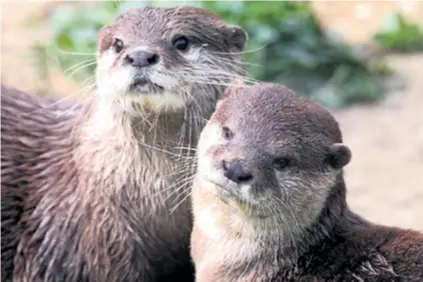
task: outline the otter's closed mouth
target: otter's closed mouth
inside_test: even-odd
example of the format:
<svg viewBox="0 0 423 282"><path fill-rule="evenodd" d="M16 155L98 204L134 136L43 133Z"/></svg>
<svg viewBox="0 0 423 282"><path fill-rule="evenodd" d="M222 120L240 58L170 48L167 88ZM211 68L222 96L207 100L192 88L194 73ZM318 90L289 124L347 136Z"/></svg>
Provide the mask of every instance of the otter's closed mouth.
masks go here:
<svg viewBox="0 0 423 282"><path fill-rule="evenodd" d="M220 191L220 193L219 193L221 197L225 197L235 199L240 199L238 195L233 190L233 188L227 187L231 184L227 183L219 183L209 178L205 178L205 180L211 183L217 187Z"/></svg>
<svg viewBox="0 0 423 282"><path fill-rule="evenodd" d="M136 79L135 77L129 88L129 91L133 93L146 94L152 94L161 92L165 91L163 87L154 83L150 80L144 77L137 77Z"/></svg>

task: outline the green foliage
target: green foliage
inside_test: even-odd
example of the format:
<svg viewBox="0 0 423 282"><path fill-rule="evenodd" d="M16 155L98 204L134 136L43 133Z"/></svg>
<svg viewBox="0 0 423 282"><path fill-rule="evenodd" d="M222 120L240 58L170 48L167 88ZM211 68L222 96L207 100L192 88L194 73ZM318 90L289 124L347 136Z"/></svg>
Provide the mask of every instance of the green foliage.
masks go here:
<svg viewBox="0 0 423 282"><path fill-rule="evenodd" d="M392 15L388 18L388 25L383 31L376 33L373 39L380 45L387 50L391 51L400 52L406 52L423 51L423 32L419 28L417 24L411 23L406 20L401 14L397 13Z"/></svg>
<svg viewBox="0 0 423 282"><path fill-rule="evenodd" d="M297 2L275 1L265 3L261 1L186 1L182 2L168 1L120 1L118 2L98 2L92 5L62 5L53 10L47 20L52 29L52 33L55 45L60 49L71 52L86 53L93 58L96 48L97 32L100 27L110 22L119 14L128 9L149 4L162 6L191 5L204 7L220 15L226 22L239 25L245 28L249 34L249 40L245 55L247 71L251 76L259 80L277 82L282 83L319 102L328 107L340 107L353 102L371 101L379 99L382 94L377 75L371 68L368 62L357 57L349 46L329 40L325 35L308 2ZM79 56L59 52L59 64L62 69L66 69L79 62L84 60ZM95 65L93 64L77 72L75 78L79 81L93 74Z"/></svg>
<svg viewBox="0 0 423 282"><path fill-rule="evenodd" d="M64 4L56 6L49 14L47 21L53 40L53 46L48 46L50 50L49 54L64 72L67 75L80 82L93 75L95 68L95 55L97 36L98 31L100 28L114 19L118 12L118 7L117 3L108 1L93 5L84 5L80 3L69 5Z"/></svg>
<svg viewBox="0 0 423 282"><path fill-rule="evenodd" d="M340 107L353 102L378 100L382 94L378 79L370 69L367 62L360 59L355 55L350 47L330 40L325 35L313 11L308 2L290 2L278 1L264 3L260 1L234 2L218 1L220 2L204 2L205 6L219 14L227 21L241 25L248 31L250 40L247 49L258 51L245 53L246 62L252 62L259 65L259 67L252 66L248 69L252 76L260 80L283 83L329 107Z"/></svg>

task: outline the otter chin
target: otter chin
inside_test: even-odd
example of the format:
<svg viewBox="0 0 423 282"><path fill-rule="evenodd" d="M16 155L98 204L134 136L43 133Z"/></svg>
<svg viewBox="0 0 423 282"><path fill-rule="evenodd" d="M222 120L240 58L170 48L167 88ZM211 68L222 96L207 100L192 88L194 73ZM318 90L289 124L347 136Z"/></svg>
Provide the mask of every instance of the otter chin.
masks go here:
<svg viewBox="0 0 423 282"><path fill-rule="evenodd" d="M382 226L369 222L350 210L346 201L346 189L343 176L343 168L350 162L352 154L347 145L343 143L341 131L334 117L324 108L281 85L266 83L248 85L238 82L226 90L215 111L201 133L198 145L198 159L192 194L194 226L191 238L191 253L196 269L196 281L260 281L423 281L423 234L416 231Z"/></svg>
<svg viewBox="0 0 423 282"><path fill-rule="evenodd" d="M126 11L113 22L101 28L98 35L97 52L96 87L92 96L82 105L67 104L28 94L13 88L1 86L1 156L2 160L1 203L2 234L1 247L2 281L93 281L116 282L146 281L151 282L178 281L193 281L194 275L189 250L192 217L188 191L195 169L193 165L197 141L205 120L210 117L221 94L233 78L243 76L242 55L247 35L241 27L225 23L216 15L204 9L186 6L169 8L147 7Z"/></svg>

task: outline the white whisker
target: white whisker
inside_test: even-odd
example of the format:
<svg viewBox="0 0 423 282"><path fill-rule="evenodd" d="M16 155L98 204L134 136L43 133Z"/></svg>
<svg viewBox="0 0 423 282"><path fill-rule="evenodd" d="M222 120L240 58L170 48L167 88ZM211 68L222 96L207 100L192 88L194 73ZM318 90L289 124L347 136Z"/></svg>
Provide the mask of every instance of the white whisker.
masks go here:
<svg viewBox="0 0 423 282"><path fill-rule="evenodd" d="M92 81L93 79L93 77L89 77L91 78L87 78L82 84L83 85L87 83L87 82L91 82L89 85L87 85L80 89L68 95L63 98L58 100L53 103L49 104L45 107L41 109L26 113L23 114L32 114L37 113L42 111L53 107L82 92L85 91L89 90L95 86L95 85Z"/></svg>
<svg viewBox="0 0 423 282"><path fill-rule="evenodd" d="M95 53L91 53L77 52L73 52L60 49L57 45L55 46L58 52L60 53L73 55L88 56L94 56L97 54Z"/></svg>

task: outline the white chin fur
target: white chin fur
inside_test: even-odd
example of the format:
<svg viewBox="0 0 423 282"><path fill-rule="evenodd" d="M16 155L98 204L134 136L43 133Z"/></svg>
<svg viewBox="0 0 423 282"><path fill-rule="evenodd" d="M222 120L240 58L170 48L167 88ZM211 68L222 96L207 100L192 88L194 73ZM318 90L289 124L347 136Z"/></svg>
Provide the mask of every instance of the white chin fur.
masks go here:
<svg viewBox="0 0 423 282"><path fill-rule="evenodd" d="M108 50L102 54L98 61L96 73L97 88L96 95L100 95L100 98L123 99L127 102L136 102L147 106L152 109L157 111L173 109L173 110L182 108L185 106L185 102L180 92L175 94L167 92L149 95L143 94L141 95L128 93L127 91L132 81L136 71L133 67L129 66L123 67L112 67L116 59L116 55L113 50ZM170 76L166 76L158 72L152 72L149 78L151 81L167 89L176 89L178 86L178 80L175 78Z"/></svg>
<svg viewBox="0 0 423 282"><path fill-rule="evenodd" d="M251 185L247 184L242 184L240 185L239 186L239 194L243 200L247 201L248 202L253 204L257 204L257 201L252 198L251 195Z"/></svg>
<svg viewBox="0 0 423 282"><path fill-rule="evenodd" d="M121 97L126 94L127 89L131 82L134 74L134 69L129 67L125 68L117 68L113 69L113 65L115 61L116 56L112 50L107 50L109 51L104 52L98 60L96 75L97 89L96 94L101 96L101 98L112 98L112 99Z"/></svg>
<svg viewBox="0 0 423 282"><path fill-rule="evenodd" d="M135 102L145 106L151 110L157 111L176 110L183 108L185 106L185 102L181 96L181 95L165 92L163 93L149 95L141 94L143 95L133 94L128 95L123 99L127 99L129 101Z"/></svg>

